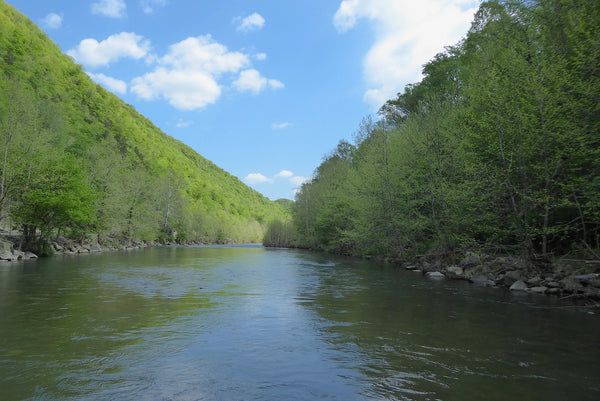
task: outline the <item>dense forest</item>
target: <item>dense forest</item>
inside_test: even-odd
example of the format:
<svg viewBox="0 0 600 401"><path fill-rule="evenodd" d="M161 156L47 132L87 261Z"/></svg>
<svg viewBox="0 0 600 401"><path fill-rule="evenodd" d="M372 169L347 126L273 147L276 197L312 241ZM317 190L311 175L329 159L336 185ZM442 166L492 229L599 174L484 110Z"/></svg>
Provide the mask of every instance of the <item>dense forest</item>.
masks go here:
<svg viewBox="0 0 600 401"><path fill-rule="evenodd" d="M285 208L265 198L185 145L162 132L130 106L95 83L34 24L12 7L0 0L0 227L23 235L22 248L45 253L50 237L63 234L79 240L93 233L101 241L157 240L211 242L257 242L262 239L264 227L272 220L287 215Z"/></svg>
<svg viewBox="0 0 600 401"><path fill-rule="evenodd" d="M466 36L459 44L448 47L423 67L423 81L410 85L381 108L377 120L365 118L351 142L342 140L317 168L311 180L303 185L293 206L293 219L274 221L265 238L265 244L302 246L346 254L369 255L407 260L417 255L449 256L469 250L505 253L527 258L547 258L572 253L598 259L600 240L600 2L585 0L522 0L518 1L490 1L482 3Z"/></svg>

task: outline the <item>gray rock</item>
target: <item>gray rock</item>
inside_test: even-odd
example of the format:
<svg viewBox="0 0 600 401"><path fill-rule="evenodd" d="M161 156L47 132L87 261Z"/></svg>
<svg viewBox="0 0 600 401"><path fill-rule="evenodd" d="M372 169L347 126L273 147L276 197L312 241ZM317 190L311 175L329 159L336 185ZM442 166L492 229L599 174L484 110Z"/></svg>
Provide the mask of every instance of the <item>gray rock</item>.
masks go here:
<svg viewBox="0 0 600 401"><path fill-rule="evenodd" d="M493 287L496 285L494 281L483 275L476 275L472 277L471 276L470 280L472 283L486 287Z"/></svg>
<svg viewBox="0 0 600 401"><path fill-rule="evenodd" d="M434 279L444 279L445 277L446 276L442 273L438 272L429 272L425 275L428 277Z"/></svg>
<svg viewBox="0 0 600 401"><path fill-rule="evenodd" d="M23 258L26 259L37 259L38 257L37 255L31 252L27 251L28 252L24 252L24 254Z"/></svg>
<svg viewBox="0 0 600 401"><path fill-rule="evenodd" d="M532 293L543 294L547 292L548 288L544 286L536 286L528 289L528 291Z"/></svg>
<svg viewBox="0 0 600 401"><path fill-rule="evenodd" d="M4 260L11 261L16 258L14 256L11 251L11 253L0 253L0 260Z"/></svg>
<svg viewBox="0 0 600 401"><path fill-rule="evenodd" d="M464 271L461 267L457 266L448 266L446 270L449 277L456 278L462 278L464 273Z"/></svg>
<svg viewBox="0 0 600 401"><path fill-rule="evenodd" d="M8 254L12 253L13 248L13 244L11 242L7 241L0 241L0 254Z"/></svg>
<svg viewBox="0 0 600 401"><path fill-rule="evenodd" d="M511 285L509 289L512 291L526 291L527 289L528 288L526 283L521 280L517 280L519 281L516 281Z"/></svg>
<svg viewBox="0 0 600 401"><path fill-rule="evenodd" d="M572 276L569 276L560 281L560 283L561 287L568 291L574 292L579 290L583 288L583 286L580 281L576 278Z"/></svg>
<svg viewBox="0 0 600 401"><path fill-rule="evenodd" d="M509 286L510 286L521 279L521 274L517 271L512 270L514 271L510 271L506 272L504 276L502 281L504 285Z"/></svg>
<svg viewBox="0 0 600 401"><path fill-rule="evenodd" d="M17 250L13 250L13 254L16 260L20 260L24 258L25 253L21 251Z"/></svg>
<svg viewBox="0 0 600 401"><path fill-rule="evenodd" d="M95 253L102 252L102 247L100 245L96 244L92 245L91 245L89 249L90 249L90 252Z"/></svg>
<svg viewBox="0 0 600 401"><path fill-rule="evenodd" d="M460 262L460 266L464 268L477 266L481 264L481 260L479 256L474 254L468 254L467 257Z"/></svg>
<svg viewBox="0 0 600 401"><path fill-rule="evenodd" d="M539 276L535 276L533 277L528 279L526 282L528 285L535 286L541 283L542 282L542 278Z"/></svg>

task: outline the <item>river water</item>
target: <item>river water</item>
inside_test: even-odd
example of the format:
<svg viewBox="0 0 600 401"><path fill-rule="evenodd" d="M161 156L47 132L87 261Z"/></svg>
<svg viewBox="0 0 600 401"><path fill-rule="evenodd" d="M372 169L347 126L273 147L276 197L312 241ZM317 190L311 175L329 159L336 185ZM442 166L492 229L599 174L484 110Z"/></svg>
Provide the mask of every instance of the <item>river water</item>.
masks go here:
<svg viewBox="0 0 600 401"><path fill-rule="evenodd" d="M231 247L169 247L81 256L59 256L36 261L0 265L0 400L458 400L600 400L600 317L547 297L513 293L500 289L481 288L464 282L437 281L377 263L297 250L267 249L256 246Z"/></svg>

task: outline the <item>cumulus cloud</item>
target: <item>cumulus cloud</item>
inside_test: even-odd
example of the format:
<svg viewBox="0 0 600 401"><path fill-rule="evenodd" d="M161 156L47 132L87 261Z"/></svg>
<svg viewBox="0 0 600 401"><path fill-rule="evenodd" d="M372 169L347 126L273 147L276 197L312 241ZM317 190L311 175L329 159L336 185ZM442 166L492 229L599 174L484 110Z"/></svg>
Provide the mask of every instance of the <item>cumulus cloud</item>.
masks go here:
<svg viewBox="0 0 600 401"><path fill-rule="evenodd" d="M150 14L154 13L157 9L164 7L168 4L168 0L141 0L140 4L144 13L146 14Z"/></svg>
<svg viewBox="0 0 600 401"><path fill-rule="evenodd" d="M305 177L299 176L295 176L293 172L286 170L282 170L271 178L268 177L260 173L253 173L249 174L244 178L244 182L248 184L260 184L265 183L274 184L278 180L285 180L289 183L295 186L299 186L307 180Z"/></svg>
<svg viewBox="0 0 600 401"><path fill-rule="evenodd" d="M43 26L49 29L57 29L61 27L62 26L63 18L62 16L55 13L49 13L43 20Z"/></svg>
<svg viewBox="0 0 600 401"><path fill-rule="evenodd" d="M259 30L263 27L265 23L265 19L258 13L254 13L244 18L240 17L234 18L233 22L237 25L236 30L243 32L247 32Z"/></svg>
<svg viewBox="0 0 600 401"><path fill-rule="evenodd" d="M125 58L141 59L147 55L150 49L150 42L146 40L141 36L131 33L123 32L111 36L100 42L94 39L83 39L76 48L67 51L67 54L74 58L79 63L92 67L105 66L120 59Z"/></svg>
<svg viewBox="0 0 600 401"><path fill-rule="evenodd" d="M93 80L97 83L103 86L110 91L119 94L123 95L127 93L127 85L124 81L111 77L105 75L100 73L99 74L89 73L88 71L87 75Z"/></svg>
<svg viewBox="0 0 600 401"><path fill-rule="evenodd" d="M375 33L375 42L363 60L365 79L370 87L364 95L364 100L375 108L379 108L386 100L395 97L397 92L401 92L406 85L420 80L422 67L446 46L456 44L467 31L479 3L477 0L429 0L407 1L371 0L344 0L333 17L333 22L338 31L342 33L352 29L360 19L367 19L372 26Z"/></svg>
<svg viewBox="0 0 600 401"><path fill-rule="evenodd" d="M258 53L254 55L255 60L264 61L267 57L266 53Z"/></svg>
<svg viewBox="0 0 600 401"><path fill-rule="evenodd" d="M238 73L241 69L249 65L249 56L242 53L229 51L225 46L214 41L209 34L205 36L189 38L170 46L169 51L165 56L157 59L158 66L153 71L133 80L131 84L131 91L144 100L165 99L173 106L182 110L190 110L199 109L216 102L222 91L218 81L222 75Z"/></svg>
<svg viewBox="0 0 600 401"><path fill-rule="evenodd" d="M272 79L268 79L262 76L257 70L253 69L248 69L241 72L238 79L233 82L233 86L240 92L249 91L257 94L264 90L268 87L272 89L279 89L284 87L284 84L277 80Z"/></svg>
<svg viewBox="0 0 600 401"><path fill-rule="evenodd" d="M124 0L101 0L97 2L91 4L91 9L93 14L97 14L112 18L123 18L126 14L126 4Z"/></svg>
<svg viewBox="0 0 600 401"><path fill-rule="evenodd" d="M244 183L245 182L249 184L257 184L267 182L273 182L273 180L266 177L262 174L258 173L250 173L252 174L248 174L244 179Z"/></svg>
<svg viewBox="0 0 600 401"><path fill-rule="evenodd" d="M293 173L290 171L286 170L282 170L282 171L275 175L275 178L289 178L293 176Z"/></svg>
<svg viewBox="0 0 600 401"><path fill-rule="evenodd" d="M282 123L274 123L271 125L272 129L277 130L284 129L288 127L292 126L292 123L286 122Z"/></svg>

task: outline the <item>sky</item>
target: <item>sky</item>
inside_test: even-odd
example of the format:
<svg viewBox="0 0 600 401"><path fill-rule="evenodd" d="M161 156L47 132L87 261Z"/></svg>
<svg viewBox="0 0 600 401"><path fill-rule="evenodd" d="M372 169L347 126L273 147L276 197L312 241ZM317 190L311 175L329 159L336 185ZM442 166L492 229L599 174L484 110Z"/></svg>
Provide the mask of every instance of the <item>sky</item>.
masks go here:
<svg viewBox="0 0 600 401"><path fill-rule="evenodd" d="M455 45L465 36L480 0L102 0L6 0L35 23L95 81L134 107L167 134L179 140L270 199L293 198L296 191L341 139L351 140L363 118L376 113L386 100L394 98L408 84L420 81L422 66L447 46Z"/></svg>

